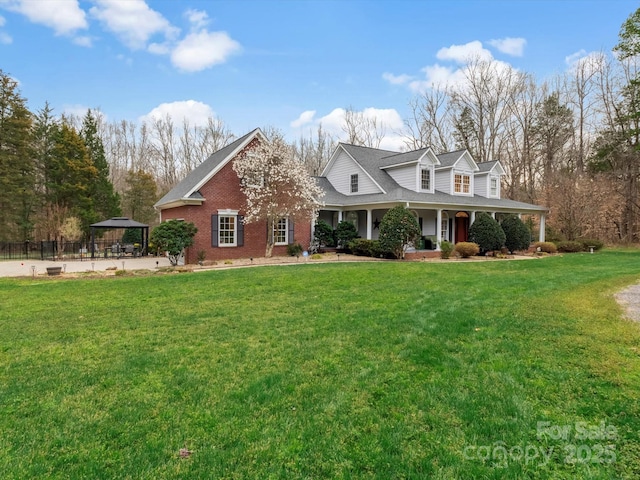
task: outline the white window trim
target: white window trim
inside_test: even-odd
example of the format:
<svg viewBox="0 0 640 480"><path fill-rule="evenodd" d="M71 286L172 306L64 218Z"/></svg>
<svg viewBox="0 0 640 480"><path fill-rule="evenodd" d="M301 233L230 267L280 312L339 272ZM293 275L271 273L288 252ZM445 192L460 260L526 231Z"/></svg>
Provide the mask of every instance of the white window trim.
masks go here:
<svg viewBox="0 0 640 480"><path fill-rule="evenodd" d="M360 174L356 173L354 174L350 174L349 181L349 190L351 194L354 194L359 192L359 175ZM354 178L354 176L356 181L355 184L353 182ZM354 191L354 187L355 185L355 189Z"/></svg>
<svg viewBox="0 0 640 480"><path fill-rule="evenodd" d="M490 176L489 181L489 196L496 198L500 197L500 177L498 176ZM492 182L495 181L496 183L495 194L492 187Z"/></svg>
<svg viewBox="0 0 640 480"><path fill-rule="evenodd" d="M274 229L273 234L274 244L275 246L288 245L288 240L289 240L288 236L289 230L289 219L285 217L278 220L274 223ZM280 220L284 220L285 222L284 237L284 241L282 242L275 242L277 230L277 227Z"/></svg>
<svg viewBox="0 0 640 480"><path fill-rule="evenodd" d="M418 169L418 191L432 193L434 189L435 177L435 168L428 166L420 165ZM422 171L425 170L429 172L429 188L427 189L422 188Z"/></svg>
<svg viewBox="0 0 640 480"><path fill-rule="evenodd" d="M474 177L473 172L458 170L454 170L452 173L452 191L453 195L468 196L473 196L474 188ZM460 175L462 183L461 184L461 191L459 192L456 191L456 186L455 179L456 175ZM469 177L469 192L463 192L464 186L464 177Z"/></svg>
<svg viewBox="0 0 640 480"><path fill-rule="evenodd" d="M441 225L439 226L440 230L440 237L442 241L448 241L449 235L449 216L447 212L443 211L441 215Z"/></svg>
<svg viewBox="0 0 640 480"><path fill-rule="evenodd" d="M218 212L218 247L224 248L227 247L237 247L238 235L238 210L234 210L228 209L223 210L219 209ZM232 217L234 224L233 236L234 240L233 243L222 243L222 235L223 229L221 228L221 224L222 218Z"/></svg>

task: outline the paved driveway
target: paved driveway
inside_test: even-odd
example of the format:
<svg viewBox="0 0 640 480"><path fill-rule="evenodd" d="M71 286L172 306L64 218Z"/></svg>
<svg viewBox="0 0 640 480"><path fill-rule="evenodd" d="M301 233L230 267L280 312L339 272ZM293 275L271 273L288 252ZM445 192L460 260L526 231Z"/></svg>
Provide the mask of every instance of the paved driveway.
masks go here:
<svg viewBox="0 0 640 480"><path fill-rule="evenodd" d="M115 266L118 270L123 268L123 261L125 270L134 270L147 269L152 270L158 267L165 267L170 266L169 260L164 257L148 257L136 258L127 257L119 259L100 259L77 261L52 261L30 260L22 260L0 261L0 277L9 277L32 276L34 273L33 269L35 266L35 275L46 275L46 267L59 266L63 267L63 271L70 272L104 271Z"/></svg>

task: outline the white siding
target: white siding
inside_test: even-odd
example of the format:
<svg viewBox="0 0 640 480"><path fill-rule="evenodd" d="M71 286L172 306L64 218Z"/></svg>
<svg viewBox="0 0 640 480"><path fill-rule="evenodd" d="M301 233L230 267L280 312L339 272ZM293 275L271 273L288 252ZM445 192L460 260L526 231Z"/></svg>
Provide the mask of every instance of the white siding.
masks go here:
<svg viewBox="0 0 640 480"><path fill-rule="evenodd" d="M451 170L447 169L445 170L435 172L435 189L442 192L446 193L451 194L453 189L452 184Z"/></svg>
<svg viewBox="0 0 640 480"><path fill-rule="evenodd" d="M386 171L399 185L403 187L411 190L416 191L417 187L417 169L415 164L402 167L386 169Z"/></svg>
<svg viewBox="0 0 640 480"><path fill-rule="evenodd" d="M348 195L353 195L375 193L382 193L376 185L362 169L351 158L346 152L341 151L335 159L330 171L327 172L326 177L338 192ZM352 194L350 180L352 174L358 174L358 192Z"/></svg>
<svg viewBox="0 0 640 480"><path fill-rule="evenodd" d="M474 190L475 194L485 197L489 196L489 174L483 174L481 175L476 175L474 181Z"/></svg>

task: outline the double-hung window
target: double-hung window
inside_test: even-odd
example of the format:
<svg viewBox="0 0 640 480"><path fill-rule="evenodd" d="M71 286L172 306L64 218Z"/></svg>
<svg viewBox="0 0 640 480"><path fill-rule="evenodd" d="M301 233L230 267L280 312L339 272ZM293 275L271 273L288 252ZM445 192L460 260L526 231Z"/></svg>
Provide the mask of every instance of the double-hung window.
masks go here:
<svg viewBox="0 0 640 480"><path fill-rule="evenodd" d="M288 244L288 223L287 218L282 218L274 223L274 229L273 233L274 239L274 245L284 245Z"/></svg>
<svg viewBox="0 0 640 480"><path fill-rule="evenodd" d="M462 174L454 174L454 193L470 193L470 176Z"/></svg>
<svg viewBox="0 0 640 480"><path fill-rule="evenodd" d="M490 180L490 195L494 197L498 197L498 179L494 177L493 176Z"/></svg>
<svg viewBox="0 0 640 480"><path fill-rule="evenodd" d="M350 192L353 193L357 193L358 191L358 174L352 174L350 177Z"/></svg>
<svg viewBox="0 0 640 480"><path fill-rule="evenodd" d="M236 246L237 244L236 230L237 218L236 216L219 215L219 246Z"/></svg>
<svg viewBox="0 0 640 480"><path fill-rule="evenodd" d="M425 168L421 169L421 190L430 190L431 188L431 173L429 169Z"/></svg>

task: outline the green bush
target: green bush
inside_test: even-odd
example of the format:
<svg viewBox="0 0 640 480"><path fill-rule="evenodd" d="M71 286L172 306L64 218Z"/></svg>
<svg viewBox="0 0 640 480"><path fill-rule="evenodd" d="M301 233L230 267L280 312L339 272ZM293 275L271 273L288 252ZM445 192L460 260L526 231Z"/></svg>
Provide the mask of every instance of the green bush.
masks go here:
<svg viewBox="0 0 640 480"><path fill-rule="evenodd" d="M303 248L299 243L296 243L292 244L288 244L286 248L288 256L298 256L302 253L303 249Z"/></svg>
<svg viewBox="0 0 640 480"><path fill-rule="evenodd" d="M463 258L467 258L478 254L480 250L478 244L470 242L460 242L455 245L454 250L456 252Z"/></svg>
<svg viewBox="0 0 640 480"><path fill-rule="evenodd" d="M577 239L583 244L584 250L585 251L589 251L591 246L592 247L594 251L598 251L602 249L604 246L604 242L601 241L596 239L590 238L586 238L588 239Z"/></svg>
<svg viewBox="0 0 640 480"><path fill-rule="evenodd" d="M584 246L582 242L578 241L563 241L556 244L558 252L567 253L575 253L584 251Z"/></svg>
<svg viewBox="0 0 640 480"><path fill-rule="evenodd" d="M334 247L336 245L335 232L331 226L326 222L322 220L318 220L315 225L314 230L314 238L320 246L330 247Z"/></svg>
<svg viewBox="0 0 640 480"><path fill-rule="evenodd" d="M348 248L348 244L353 240L358 237L358 233L353 223L342 220L338 225L336 229L335 235L337 242L337 246L341 248Z"/></svg>
<svg viewBox="0 0 640 480"><path fill-rule="evenodd" d="M519 217L515 215L510 215L502 220L501 227L505 234L505 247L511 252L528 249L530 245L531 233L529 229Z"/></svg>
<svg viewBox="0 0 640 480"><path fill-rule="evenodd" d="M505 245L505 233L498 222L488 214L484 212L481 212L476 215L475 220L469 229L469 233L468 237L469 241L478 244L481 251L484 252L496 250L500 250Z"/></svg>
<svg viewBox="0 0 640 480"><path fill-rule="evenodd" d="M404 254L407 246L416 240L421 234L420 226L412 213L404 205L399 205L388 210L383 217L379 229L379 237L380 247L383 251L391 253L396 258L404 258Z"/></svg>
<svg viewBox="0 0 640 480"><path fill-rule="evenodd" d="M453 244L447 241L442 241L440 245L440 256L442 259L446 259L450 258L452 252L453 252L454 248Z"/></svg>
<svg viewBox="0 0 640 480"><path fill-rule="evenodd" d="M541 252L549 253L554 254L552 253L557 253L557 248L555 244L551 242L536 242L535 241L534 246L537 250L539 248Z"/></svg>
<svg viewBox="0 0 640 480"><path fill-rule="evenodd" d="M352 253L359 256L380 257L383 253L380 247L380 242L377 240L370 240L358 238L350 242L349 247Z"/></svg>
<svg viewBox="0 0 640 480"><path fill-rule="evenodd" d="M133 244L142 242L142 229L138 228L127 228L124 232L122 239L122 244Z"/></svg>

